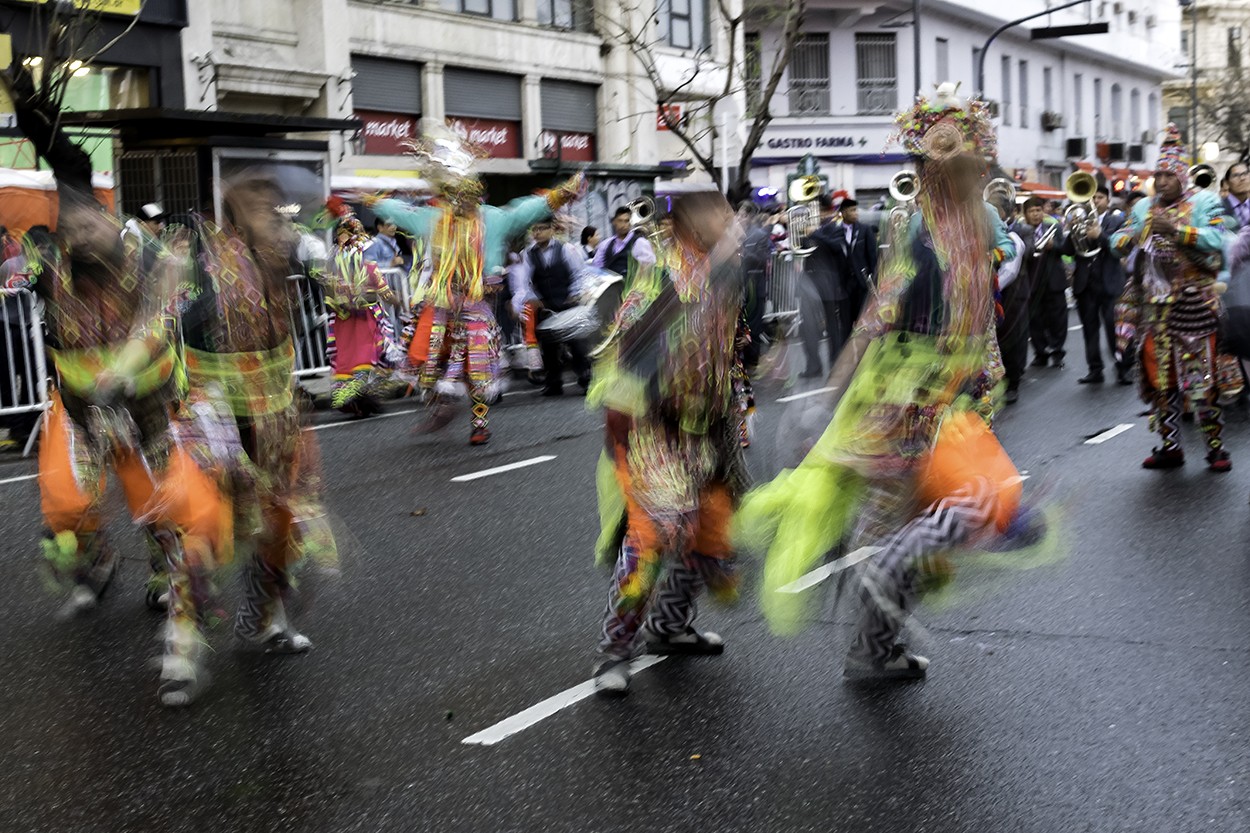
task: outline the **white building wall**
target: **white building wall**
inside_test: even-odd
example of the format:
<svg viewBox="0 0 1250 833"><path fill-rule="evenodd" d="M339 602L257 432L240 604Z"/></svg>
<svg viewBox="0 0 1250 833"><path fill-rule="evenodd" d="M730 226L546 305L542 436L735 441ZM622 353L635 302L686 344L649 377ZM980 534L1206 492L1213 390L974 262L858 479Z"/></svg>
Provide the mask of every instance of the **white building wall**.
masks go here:
<svg viewBox="0 0 1250 833"><path fill-rule="evenodd" d="M1069 166L1064 142L1070 138L1086 138L1087 158L1095 157L1097 142L1143 143L1144 163L1134 167L1149 167L1157 150L1157 135L1166 122L1161 103L1161 82L1172 75L1177 58L1179 14L1170 0L1135 0L1131 4L1095 1L1092 11L1110 23L1110 34L1031 42L1028 28L1088 22L1089 14L1079 9L1057 13L1006 31L991 46L985 62L985 97L1003 104L1003 58L1010 60L1010 114L1002 113L996 121L999 137L999 165L1009 172L1019 170L1027 180L1056 180ZM789 78L784 78L771 107L777 116L756 158L765 163L754 179L756 185L779 187L804 152L822 158L821 169L836 187L879 193L904 161L897 147L880 156L892 127L892 115L857 115L855 33L896 33L897 111L909 105L914 91L913 36L909 2L857 4L848 0L814 0L805 31L828 33L830 45L830 115L791 117L788 96ZM977 88L973 52L1010 14L1020 17L1046 8L1042 0L1021 0L987 14L985 4L960 0L924 0L921 22L921 90L928 95L941 80L959 81L961 93L970 94ZM1051 69L1051 110L1064 118L1062 128L1043 130L1042 115L1046 110L1044 72ZM946 39L948 78L937 78L937 38ZM779 48L779 31L763 32L766 56ZM1122 108L1118 125L1112 119L1112 88L1119 86ZM1132 91L1137 90L1139 129L1133 131ZM1027 77L1027 102L1021 101L1021 60ZM1102 107L1094 103L1094 79L1101 83ZM1083 88L1078 111L1074 83L1079 74Z"/></svg>

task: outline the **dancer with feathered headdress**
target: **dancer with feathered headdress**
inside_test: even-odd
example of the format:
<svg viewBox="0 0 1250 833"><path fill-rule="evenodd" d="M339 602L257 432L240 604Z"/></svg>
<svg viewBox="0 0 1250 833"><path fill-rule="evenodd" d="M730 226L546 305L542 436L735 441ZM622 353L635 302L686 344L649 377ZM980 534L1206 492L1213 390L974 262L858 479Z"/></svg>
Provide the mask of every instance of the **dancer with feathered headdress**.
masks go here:
<svg viewBox="0 0 1250 833"><path fill-rule="evenodd" d="M829 383L842 392L827 428L800 465L748 495L736 522L741 543L767 552L762 604L773 628L785 634L802 626L802 577L849 535L854 546L871 544L880 548L867 568L860 595L864 607L858 635L845 662L847 676L922 676L929 662L896 641L908 610L925 584L949 577L950 565L941 553L984 531L1013 529L1021 499L1020 476L974 408L993 352L993 267L1015 252L997 211L982 199L982 182L996 142L986 105L958 98L954 84L943 84L931 101L922 97L899 116L897 137L916 161L920 184L914 214L901 209L892 215L890 248L880 264L876 290Z"/></svg>
<svg viewBox="0 0 1250 833"><path fill-rule="evenodd" d="M430 122L423 126L423 139L414 146L424 174L439 193L437 205L416 207L392 199L366 200L375 213L417 238L428 239L432 268L408 356L431 407L428 428L440 427L451 418L447 400L466 388L471 402L471 445L487 444L489 402L498 391L499 351L497 327L489 297L502 285L507 243L581 194L585 183L580 173L544 195L516 199L503 208L480 204L484 188L474 171L477 149L442 125Z"/></svg>

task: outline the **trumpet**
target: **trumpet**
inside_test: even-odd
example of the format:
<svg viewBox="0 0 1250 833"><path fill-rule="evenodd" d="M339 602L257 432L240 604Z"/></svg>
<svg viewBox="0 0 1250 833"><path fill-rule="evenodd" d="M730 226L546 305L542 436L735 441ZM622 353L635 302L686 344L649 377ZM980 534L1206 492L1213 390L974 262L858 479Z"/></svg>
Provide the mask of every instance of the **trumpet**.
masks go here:
<svg viewBox="0 0 1250 833"><path fill-rule="evenodd" d="M1204 190L1210 187L1216 180L1216 170L1209 164L1201 163L1193 166L1188 169L1188 177L1197 190Z"/></svg>

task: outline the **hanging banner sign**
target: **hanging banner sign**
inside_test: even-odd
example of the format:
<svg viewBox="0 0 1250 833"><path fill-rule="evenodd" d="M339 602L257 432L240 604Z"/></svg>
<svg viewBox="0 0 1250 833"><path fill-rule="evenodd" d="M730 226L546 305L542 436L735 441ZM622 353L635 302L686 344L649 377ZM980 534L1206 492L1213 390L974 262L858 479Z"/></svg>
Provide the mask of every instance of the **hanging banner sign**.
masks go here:
<svg viewBox="0 0 1250 833"><path fill-rule="evenodd" d="M144 0L73 0L73 6L80 10L127 16L136 16L141 12ZM50 0L17 0L21 2L42 5L46 4Z"/></svg>
<svg viewBox="0 0 1250 833"><path fill-rule="evenodd" d="M513 159L522 157L521 148L520 122L488 119L474 119L454 117L448 117L447 122L449 128L461 137L483 148L491 158L504 158Z"/></svg>

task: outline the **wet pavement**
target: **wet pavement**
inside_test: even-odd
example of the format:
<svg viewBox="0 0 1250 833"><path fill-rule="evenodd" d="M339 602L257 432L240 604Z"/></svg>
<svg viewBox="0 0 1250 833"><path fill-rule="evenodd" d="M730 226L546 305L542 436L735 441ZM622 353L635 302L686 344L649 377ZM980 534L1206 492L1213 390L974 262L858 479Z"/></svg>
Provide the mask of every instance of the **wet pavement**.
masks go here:
<svg viewBox="0 0 1250 833"><path fill-rule="evenodd" d="M211 634L213 687L193 709L164 711L155 696L156 619L143 606L144 546L121 524L115 538L129 560L99 612L62 622L37 576L38 494L31 461L0 462L0 763L0 831L729 831L1239 831L1250 829L1247 673L1250 669L1250 424L1240 412L1229 416L1230 475L1210 475L1202 464L1197 431L1187 426L1190 461L1179 472L1145 472L1138 465L1153 445L1131 389L1076 385L1084 369L1071 362L1066 370L1031 370L1019 403L1002 416L998 430L1031 488L1047 488L1062 508L1066 559L971 591L943 610L922 606L910 640L933 661L926 682L886 687L848 688L839 675L854 612L829 605L806 632L790 640L770 635L750 597L728 611L707 606L699 621L727 639L724 657L666 661L641 672L625 701L580 700L490 746L462 741L588 680L608 578L592 564L599 421L576 396L546 400L525 389L509 396L492 414L493 442L483 449L467 446L467 416L435 436L414 436L407 402L390 403L388 418L342 423L336 414L317 414L329 505L343 550L343 578L324 585L300 620L316 648L304 657L270 658L236 654L225 628ZM822 397L778 401L803 389L762 385L752 468L760 477L773 472L791 420ZM453 478L540 457L554 458L467 481ZM1097 445L1084 441L1124 423L1133 426ZM812 591L833 598L834 581Z"/></svg>

